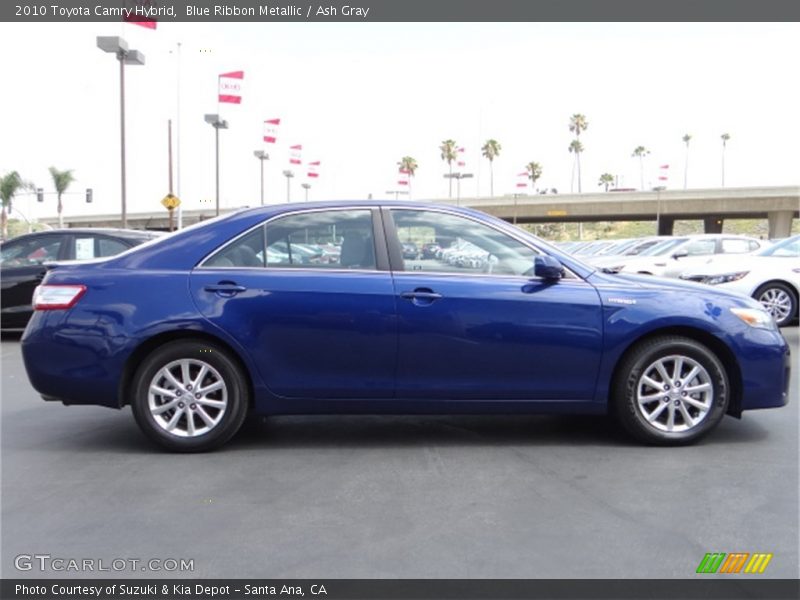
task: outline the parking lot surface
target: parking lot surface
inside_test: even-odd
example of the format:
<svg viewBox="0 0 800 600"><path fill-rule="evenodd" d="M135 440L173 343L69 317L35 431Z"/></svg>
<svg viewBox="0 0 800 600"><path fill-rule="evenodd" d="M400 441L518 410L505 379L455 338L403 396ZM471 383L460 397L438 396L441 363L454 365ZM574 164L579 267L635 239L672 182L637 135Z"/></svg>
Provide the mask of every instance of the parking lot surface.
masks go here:
<svg viewBox="0 0 800 600"><path fill-rule="evenodd" d="M688 448L655 448L636 445L605 418L553 416L433 417L279 417L253 422L222 450L209 454L175 455L159 452L139 433L129 412L95 407L68 407L42 401L29 384L22 365L18 338L2 341L2 577L42 577L143 576L333 578L385 577L444 578L654 578L691 577L706 552L769 552L775 555L763 576L798 578L798 369L794 369L789 407L746 413L741 421L729 417L703 442ZM96 572L18 571L13 564L20 554L48 554L53 558L111 560L193 559L193 572ZM800 353L797 326L782 330L792 346L794 366Z"/></svg>

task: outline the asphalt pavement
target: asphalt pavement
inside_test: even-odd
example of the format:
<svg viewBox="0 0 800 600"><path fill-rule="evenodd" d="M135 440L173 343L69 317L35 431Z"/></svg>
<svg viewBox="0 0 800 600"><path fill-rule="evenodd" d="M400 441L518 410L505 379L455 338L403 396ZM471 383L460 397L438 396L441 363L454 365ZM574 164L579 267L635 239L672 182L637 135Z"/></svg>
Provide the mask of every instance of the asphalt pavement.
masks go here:
<svg viewBox="0 0 800 600"><path fill-rule="evenodd" d="M129 409L119 411L97 407L69 407L42 401L30 386L22 365L18 339L2 341L2 466L0 574L4 577L185 576L196 578L236 577L313 578L691 578L706 552L766 552L774 554L764 577L798 578L798 399L800 345L797 326L783 330L793 349L794 371L789 405L782 409L747 412L741 421L729 417L703 442L687 448L650 448L634 444L606 418L553 416L281 417L252 423L220 452L174 456L155 449L137 429ZM166 571L166 559L193 560L193 572ZM91 561L95 571L69 571L70 559ZM161 559L148 571L118 561ZM43 554L49 559L23 558Z"/></svg>

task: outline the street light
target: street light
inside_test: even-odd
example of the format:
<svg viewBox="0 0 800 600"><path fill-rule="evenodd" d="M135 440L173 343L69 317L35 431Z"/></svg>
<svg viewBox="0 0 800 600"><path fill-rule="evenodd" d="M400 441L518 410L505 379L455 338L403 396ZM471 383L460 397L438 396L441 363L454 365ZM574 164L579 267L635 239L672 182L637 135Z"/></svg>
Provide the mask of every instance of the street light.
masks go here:
<svg viewBox="0 0 800 600"><path fill-rule="evenodd" d="M288 169L283 171L283 175L287 178L287 203L291 202L290 195L290 184L291 178L295 177L294 176L294 174L290 169L289 171Z"/></svg>
<svg viewBox="0 0 800 600"><path fill-rule="evenodd" d="M308 202L308 197L309 189L311 188L311 184L309 183L304 183L300 185L305 191L305 202Z"/></svg>
<svg viewBox="0 0 800 600"><path fill-rule="evenodd" d="M259 159L260 163L260 197L261 205L264 206L264 161L269 159L269 154L261 150L257 150L253 152L255 157Z"/></svg>
<svg viewBox="0 0 800 600"><path fill-rule="evenodd" d="M98 48L106 52L115 54L120 64L120 122L121 156L121 211L122 227L127 229L126 177L125 129L125 90L124 65L145 65L145 57L140 51L129 49L127 43L123 38L115 36L97 36L96 41Z"/></svg>
<svg viewBox="0 0 800 600"><path fill-rule="evenodd" d="M443 178L453 179L457 179L457 205L460 205L460 181L463 179L468 179L473 177L473 173L461 173L457 172L450 174L444 174Z"/></svg>
<svg viewBox="0 0 800 600"><path fill-rule="evenodd" d="M228 129L228 122L220 119L218 114L206 114L204 117L205 121L215 128L215 151L216 157L215 159L216 165L215 169L216 173L216 215L219 216L220 212L219 183L219 129Z"/></svg>

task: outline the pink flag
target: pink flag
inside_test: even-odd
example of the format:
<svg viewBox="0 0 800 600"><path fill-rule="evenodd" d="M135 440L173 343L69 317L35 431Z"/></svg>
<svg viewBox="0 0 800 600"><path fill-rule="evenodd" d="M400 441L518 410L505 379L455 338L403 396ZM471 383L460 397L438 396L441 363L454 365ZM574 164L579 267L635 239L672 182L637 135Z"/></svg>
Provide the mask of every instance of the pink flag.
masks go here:
<svg viewBox="0 0 800 600"><path fill-rule="evenodd" d="M302 150L302 144L297 144L299 145L294 145L290 147L289 163L294 165L298 165L302 164L301 156Z"/></svg>
<svg viewBox="0 0 800 600"><path fill-rule="evenodd" d="M399 173L398 178L398 182L397 180L398 185L409 185L410 179L410 171L401 167L398 172Z"/></svg>
<svg viewBox="0 0 800 600"><path fill-rule="evenodd" d="M460 167L465 167L466 165L465 158L463 155L465 152L465 148L460 146L457 150L457 166Z"/></svg>
<svg viewBox="0 0 800 600"><path fill-rule="evenodd" d="M518 179L519 178L525 178L521 181L518 180L518 181L516 185L517 188L527 188L528 186L528 174L526 170L526 172L522 172L517 174Z"/></svg>
<svg viewBox="0 0 800 600"><path fill-rule="evenodd" d="M242 82L244 75L244 71L236 71L219 75L219 92L218 101L221 103L229 103L240 104L242 99L241 92Z"/></svg>
<svg viewBox="0 0 800 600"><path fill-rule="evenodd" d="M263 141L269 143L276 143L277 137L277 130L280 123L280 118L277 118L264 121L264 126Z"/></svg>
<svg viewBox="0 0 800 600"><path fill-rule="evenodd" d="M125 0L124 5L124 9L130 10L130 13L123 13L123 20L128 23L141 26L150 29L156 29L157 25L155 18L147 16L151 7L155 9L158 5L157 0Z"/></svg>
<svg viewBox="0 0 800 600"><path fill-rule="evenodd" d="M665 164L660 166L660 174L658 179L661 181L667 181L668 179L669 168L669 164Z"/></svg>
<svg viewBox="0 0 800 600"><path fill-rule="evenodd" d="M319 176L318 170L320 165L320 161L316 161L308 163L308 169L307 176L310 178L318 178Z"/></svg>

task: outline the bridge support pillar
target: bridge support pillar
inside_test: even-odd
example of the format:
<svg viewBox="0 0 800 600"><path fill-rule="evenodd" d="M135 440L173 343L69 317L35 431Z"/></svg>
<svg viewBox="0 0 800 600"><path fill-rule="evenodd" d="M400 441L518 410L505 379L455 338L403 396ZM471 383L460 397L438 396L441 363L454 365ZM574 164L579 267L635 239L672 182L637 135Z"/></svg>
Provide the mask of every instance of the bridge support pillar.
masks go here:
<svg viewBox="0 0 800 600"><path fill-rule="evenodd" d="M714 234L722 233L724 220L719 217L710 217L704 217L704 232L708 234L711 233L716 233Z"/></svg>
<svg viewBox="0 0 800 600"><path fill-rule="evenodd" d="M661 216L658 220L657 229L657 235L664 236L672 236L675 218Z"/></svg>
<svg viewBox="0 0 800 600"><path fill-rule="evenodd" d="M769 239L789 237L791 234L793 216L793 211L773 211L768 213Z"/></svg>

